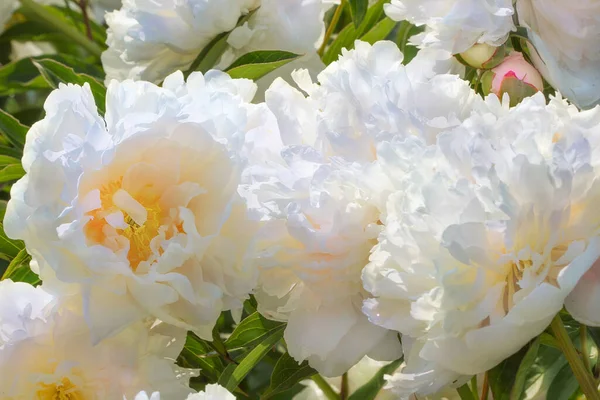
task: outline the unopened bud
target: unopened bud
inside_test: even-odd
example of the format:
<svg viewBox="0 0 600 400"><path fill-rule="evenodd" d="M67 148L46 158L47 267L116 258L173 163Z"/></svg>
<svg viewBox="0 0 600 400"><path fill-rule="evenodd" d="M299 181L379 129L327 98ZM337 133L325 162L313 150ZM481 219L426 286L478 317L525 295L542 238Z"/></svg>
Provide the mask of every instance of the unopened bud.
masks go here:
<svg viewBox="0 0 600 400"><path fill-rule="evenodd" d="M476 69L491 69L501 63L505 56L505 46L496 47L483 43L473 45L471 48L459 55L464 63Z"/></svg>
<svg viewBox="0 0 600 400"><path fill-rule="evenodd" d="M512 52L501 64L491 70L484 73L482 77L482 87L485 94L493 93L502 99L503 93L508 93L510 100L510 105L514 106L527 97L531 96L537 92L543 90L543 81L539 72L530 64L524 59L522 54L518 52Z"/></svg>

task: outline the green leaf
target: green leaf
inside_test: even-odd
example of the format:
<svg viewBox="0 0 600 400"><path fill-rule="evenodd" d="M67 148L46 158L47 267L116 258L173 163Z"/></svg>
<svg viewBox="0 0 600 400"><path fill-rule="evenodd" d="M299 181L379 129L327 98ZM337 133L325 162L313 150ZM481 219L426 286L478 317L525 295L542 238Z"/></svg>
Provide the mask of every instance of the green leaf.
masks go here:
<svg viewBox="0 0 600 400"><path fill-rule="evenodd" d="M546 394L546 400L568 400L579 388L579 384L568 363L561 368L552 381Z"/></svg>
<svg viewBox="0 0 600 400"><path fill-rule="evenodd" d="M68 10L57 7L41 5L32 0L20 0L22 7L17 11L24 15L28 20L37 22L44 25L49 32L59 33L69 40L74 42L94 56L100 57L104 46L104 36L103 29L98 26L92 21L88 21L92 30L93 40L88 39L84 33L83 24L82 20L74 22L71 18L67 16Z"/></svg>
<svg viewBox="0 0 600 400"><path fill-rule="evenodd" d="M403 363L403 357L386 365L377 371L377 373L366 383L357 389L349 398L349 400L371 400L375 399L377 395L385 384L384 376L387 374L391 374Z"/></svg>
<svg viewBox="0 0 600 400"><path fill-rule="evenodd" d="M383 5L386 0L380 0L375 4L369 8L361 24L357 28L354 24L350 24L343 28L324 54L322 60L325 64L329 64L334 61L337 60L343 48L350 49L354 48L354 44L355 40L361 37L367 32L376 25L383 15Z"/></svg>
<svg viewBox="0 0 600 400"><path fill-rule="evenodd" d="M32 61L51 87L58 88L59 83L69 83L81 85L88 83L92 92L97 107L100 113L104 115L105 109L105 105L106 89L104 85L91 76L83 73L77 73L71 68L56 61L46 58Z"/></svg>
<svg viewBox="0 0 600 400"><path fill-rule="evenodd" d="M254 312L242 321L235 329L225 343L225 347L229 350L244 347L251 347L261 342L271 334L285 325L283 322L272 321L265 318L257 312Z"/></svg>
<svg viewBox="0 0 600 400"><path fill-rule="evenodd" d="M194 334L189 332L187 336L185 345L178 359L178 365L187 368L200 368L200 373L213 382L217 380L225 368L225 366L218 354L213 352L211 346L206 342L199 338Z"/></svg>
<svg viewBox="0 0 600 400"><path fill-rule="evenodd" d="M396 22L387 17L380 21L363 36L362 35L361 40L369 43L373 44L378 41L386 39L392 31L396 25Z"/></svg>
<svg viewBox="0 0 600 400"><path fill-rule="evenodd" d="M10 181L17 180L24 176L25 172L20 163L14 164L6 165L0 169L0 182L6 182Z"/></svg>
<svg viewBox="0 0 600 400"><path fill-rule="evenodd" d="M17 147L20 148L24 147L26 134L29 129L30 128L20 123L16 118L11 115L0 109L0 133L6 137L9 141Z"/></svg>
<svg viewBox="0 0 600 400"><path fill-rule="evenodd" d="M37 21L25 21L20 23L14 24L0 34L0 43L15 41L23 42L28 41L32 41L34 42L39 41L46 42L63 41L68 40L63 36L56 33L49 32L47 26Z"/></svg>
<svg viewBox="0 0 600 400"><path fill-rule="evenodd" d="M24 282L29 283L35 286L41 282L37 274L31 271L29 264L31 260L31 257L25 249L21 249L14 259L13 258L3 275L1 280L10 279L16 282Z"/></svg>
<svg viewBox="0 0 600 400"><path fill-rule="evenodd" d="M511 390L514 385L517 373L520 365L527 352L528 348L527 345L517 352L503 361L495 367L488 371L488 379L494 400L510 400Z"/></svg>
<svg viewBox="0 0 600 400"><path fill-rule="evenodd" d="M70 66L74 68L75 72L82 73L86 73L98 77L103 75L102 70L97 66L91 63L87 63L80 59L65 54L57 55L45 55L29 58L21 59L7 64L0 67L0 96L4 96L16 94L31 90L53 89L40 74L40 72L32 62L34 60L51 59Z"/></svg>
<svg viewBox="0 0 600 400"><path fill-rule="evenodd" d="M358 28L364 19L366 15L369 4L369 0L348 0L354 25L354 26Z"/></svg>
<svg viewBox="0 0 600 400"><path fill-rule="evenodd" d="M265 399L269 398L276 394L292 388L296 383L317 373L317 371L310 367L306 361L300 364L298 364L287 352L281 356L277 362L271 375L270 385L266 392L264 393L262 398Z"/></svg>
<svg viewBox="0 0 600 400"><path fill-rule="evenodd" d="M529 346L520 364L515 377L514 384L510 393L510 400L519 400L524 392L525 388L526 379L529 372L535 360L539 350L541 340L538 336Z"/></svg>
<svg viewBox="0 0 600 400"><path fill-rule="evenodd" d="M282 66L302 56L300 55L284 51L257 51L245 54L239 58L230 66L225 71L233 78L243 78L257 80L269 73Z"/></svg>
<svg viewBox="0 0 600 400"><path fill-rule="evenodd" d="M470 388L468 383L466 383L456 389L458 393L461 400L475 400L473 393Z"/></svg>
<svg viewBox="0 0 600 400"><path fill-rule="evenodd" d="M0 223L0 257L7 260L11 260L16 257L21 250L25 248L24 242L20 240L14 240L7 237L4 231L3 225L4 224Z"/></svg>
<svg viewBox="0 0 600 400"><path fill-rule="evenodd" d="M260 343L245 356L232 372L231 376L224 381L222 385L231 392L235 390L239 384L245 377L271 349L283 336L285 326L283 325L278 328L270 332L270 334L265 337L261 343Z"/></svg>
<svg viewBox="0 0 600 400"><path fill-rule="evenodd" d="M204 47L185 73L186 77L194 71L206 72L215 66L225 51L229 46L227 42L229 35L235 28L230 31L222 33L215 37L208 45ZM244 24L260 7L258 7L240 18L236 24L236 28Z"/></svg>

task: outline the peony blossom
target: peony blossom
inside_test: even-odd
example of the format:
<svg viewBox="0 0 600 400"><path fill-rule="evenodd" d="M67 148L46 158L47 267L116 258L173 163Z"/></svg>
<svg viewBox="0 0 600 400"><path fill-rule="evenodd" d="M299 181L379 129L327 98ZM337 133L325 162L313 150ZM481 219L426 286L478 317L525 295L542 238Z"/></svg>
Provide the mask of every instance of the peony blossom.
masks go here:
<svg viewBox="0 0 600 400"><path fill-rule="evenodd" d="M183 398L192 391L187 385L187 380L196 372L178 369L174 362L185 342L186 331L160 324L151 327L141 322L132 325L118 335L93 346L89 330L81 317L56 303L56 299L41 288L5 280L0 283L0 296L3 306L0 311L0 397L36 399L91 398L116 399L127 397L132 398L142 388L152 388L174 398Z"/></svg>
<svg viewBox="0 0 600 400"><path fill-rule="evenodd" d="M599 108L583 113L556 97L547 106L543 94L538 93L510 110L494 96L487 97L488 111L480 109L458 127L438 135L437 146L428 146L416 139L395 143L388 155L388 162L393 165L394 161L406 172L396 185L397 191L388 198L383 232L363 274L364 287L375 297L365 301L363 309L373 323L398 331L415 342L418 357L407 356L407 364L398 380L391 380L403 394L428 394L461 378L488 370L518 350L547 327L577 283L600 256L600 221L594 207L600 197Z"/></svg>
<svg viewBox="0 0 600 400"><path fill-rule="evenodd" d="M228 46L219 63L220 70L228 67L237 57L254 50L284 50L307 55L293 64L297 67L322 69L323 65L316 55L315 47L324 30L323 18L325 7L323 0L187 0L176 2L169 0L161 0L151 3L130 0L126 0L120 10L108 14L107 21L109 26L107 42L108 48L101 57L108 79L140 79L158 83L175 70L187 70L199 54L217 35L234 30L227 39ZM253 10L257 11L243 24L236 28L239 19Z"/></svg>
<svg viewBox="0 0 600 400"><path fill-rule="evenodd" d="M34 260L32 267L52 290L67 294L81 292L85 317L96 341L115 333L128 324L150 315L177 326L194 331L203 338L211 338L212 327L222 310L238 309L255 286L256 270L248 262L256 225L248 217L245 203L236 192L245 160L240 149L247 135L268 130L264 108L249 104L256 86L249 80L233 80L221 72L213 71L204 76L193 73L185 83L180 72L169 76L161 88L146 82L112 82L108 87L105 118L100 117L89 86L62 85L49 96L45 105L46 117L31 128L27 136L22 163L27 175L13 186L5 218L5 230L10 237L23 239Z"/></svg>
<svg viewBox="0 0 600 400"><path fill-rule="evenodd" d="M197 393L189 394L186 400L235 400L235 396L228 391L223 387L217 384L209 384L205 386L205 390ZM134 400L161 400L161 394L158 392L154 392L149 395L144 391L139 393L135 396Z"/></svg>
<svg viewBox="0 0 600 400"><path fill-rule="evenodd" d="M600 258L594 264L579 281L577 285L567 298L565 302L565 306L573 318L583 324L596 327L600 326Z"/></svg>
<svg viewBox="0 0 600 400"><path fill-rule="evenodd" d="M559 0L518 0L517 5L519 23L528 29L528 35L533 47L531 53L532 59L547 81L579 107L590 108L600 102L600 40L600 4L592 0L563 1Z"/></svg>
<svg viewBox="0 0 600 400"><path fill-rule="evenodd" d="M424 33L414 36L411 40L420 47L432 47L445 50L455 54L461 53L467 50L477 43L484 43L494 46L498 46L505 42L510 31L514 29L512 0L394 0L384 6L385 12L392 20L399 21L406 20L418 26L426 25Z"/></svg>
<svg viewBox="0 0 600 400"><path fill-rule="evenodd" d="M543 91L544 86L542 78L539 72L530 64L526 61L521 53L517 52L513 52L508 56L499 65L489 71L485 72L482 78L483 89L485 93L493 93L501 98L506 92L509 96L512 107L525 98L532 95L539 91Z"/></svg>
<svg viewBox="0 0 600 400"><path fill-rule="evenodd" d="M259 239L261 278L256 296L260 311L267 316L288 322L284 336L290 353L298 361L306 360L325 376L339 376L366 355L379 359L392 360L400 356L400 348L396 334L372 325L360 311L362 301L368 296L361 284L360 276L381 229L381 215L388 183L375 161L380 143L415 135L432 141L441 129L458 125L478 99L466 82L453 75L433 76L432 64L416 62L403 67L401 54L394 43L384 41L372 45L357 41L353 51L344 51L340 59L326 67L315 84L301 71L294 75L305 95L279 78L266 93L266 104L277 118L280 134L264 140L259 162L250 164L246 172L245 194L250 205L267 223ZM429 107L432 101L436 102L437 108Z"/></svg>

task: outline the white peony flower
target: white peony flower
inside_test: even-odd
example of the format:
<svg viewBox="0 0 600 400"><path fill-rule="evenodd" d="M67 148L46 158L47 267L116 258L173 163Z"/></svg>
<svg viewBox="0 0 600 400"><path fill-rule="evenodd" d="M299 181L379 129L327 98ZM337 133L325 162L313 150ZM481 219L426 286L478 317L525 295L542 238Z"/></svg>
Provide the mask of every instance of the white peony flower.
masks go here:
<svg viewBox="0 0 600 400"><path fill-rule="evenodd" d="M245 194L250 204L267 223L261 238L259 263L262 270L257 298L260 311L269 317L289 322L284 335L290 354L298 361L306 360L325 376L339 376L367 354L374 358L392 360L401 354L396 334L370 324L359 308L367 295L361 284L360 275L378 236L387 176L378 172L379 165L374 164L379 143L416 134L432 141L441 129L458 125L468 114L467 110L478 98L465 82L453 75L435 76L420 64L402 65L402 55L393 42L379 42L372 46L358 41L354 50L346 52L319 75L318 84L311 82L303 71L294 75L308 97L279 78L266 93L266 103L276 116L281 136L264 138L257 164L252 162L247 171Z"/></svg>
<svg viewBox="0 0 600 400"><path fill-rule="evenodd" d="M7 280L0 282L0 296L3 306L0 311L0 398L36 399L91 398L117 399L129 396L133 397L141 388L153 388L173 398L182 398L193 391L187 386L187 380L196 372L178 369L174 362L185 342L186 331L157 324L152 328L141 322L132 325L116 336L93 346L89 330L81 317L55 304L53 297L40 288Z"/></svg>
<svg viewBox="0 0 600 400"><path fill-rule="evenodd" d="M458 128L439 134L437 145L429 147L417 139L393 143L386 157L391 166L395 161L406 174L397 183L397 192L388 198L384 230L363 274L364 287L376 298L366 300L363 310L375 324L401 332L417 342L420 361L407 361L406 372L441 387L464 375L472 375L488 370L515 352L546 328L579 280L600 256L600 219L594 209L600 195L600 109L582 113L558 98L547 105L542 94L536 94L510 110L494 96L487 97L490 112L478 111ZM428 393L432 384L424 383L411 389L419 393ZM434 380L423 376L429 371Z"/></svg>
<svg viewBox="0 0 600 400"><path fill-rule="evenodd" d="M512 0L394 0L384 6L385 12L392 20L399 21L406 20L418 26L426 25L425 32L412 37L411 41L422 47L432 47L449 51L454 54L464 52L477 43L485 43L496 46L502 44L508 37L509 32L515 29L512 18L513 13Z"/></svg>
<svg viewBox="0 0 600 400"><path fill-rule="evenodd" d="M257 224L248 219L246 206L236 191L244 162L239 152L246 135L271 129L261 120L266 110L248 103L256 86L249 80L233 80L223 73L213 70L204 77L200 73L192 74L185 84L181 72L168 76L162 88L146 82L111 82L107 93L105 118L99 117L89 86L63 85L49 96L45 104L46 116L28 132L22 163L28 174L13 186L5 220L5 230L11 237L23 239L34 260L32 266L48 286L61 292L82 290L84 312L96 341L149 314L168 323L194 331L204 338L212 338L211 330L221 311L239 308L255 286L256 271L247 260ZM71 288L60 288L60 282L70 284Z"/></svg>
<svg viewBox="0 0 600 400"><path fill-rule="evenodd" d="M284 50L308 55L293 63L295 68L302 67L317 70L324 68L314 49L324 30L323 14L326 8L322 0L187 0L176 2L169 0L161 0L150 3L132 0L126 0L121 9L106 16L109 27L107 42L109 49L101 56L108 79L142 79L158 83L173 71L188 69L204 47L219 34L233 30L227 40L229 46L219 64L219 69L227 68L238 57L251 51L262 50ZM248 21L234 30L239 18L260 6ZM270 83L274 78L271 73L271 78L264 77Z"/></svg>
<svg viewBox="0 0 600 400"><path fill-rule="evenodd" d="M548 82L575 104L583 108L590 108L600 102L600 37L600 4L592 0L563 1L559 0L518 0L517 5L519 23L527 28L533 47L531 53L532 60Z"/></svg>
<svg viewBox="0 0 600 400"><path fill-rule="evenodd" d="M210 384L205 386L205 390L197 393L189 394L186 400L236 400L235 396L228 391L223 387L217 384ZM153 392L150 396L144 391L137 394L134 400L161 400L161 394L158 392Z"/></svg>
<svg viewBox="0 0 600 400"><path fill-rule="evenodd" d="M573 318L585 325L599 327L600 325L600 260L597 260L594 264L583 276L579 281L577 285L567 298L565 302L565 306Z"/></svg>

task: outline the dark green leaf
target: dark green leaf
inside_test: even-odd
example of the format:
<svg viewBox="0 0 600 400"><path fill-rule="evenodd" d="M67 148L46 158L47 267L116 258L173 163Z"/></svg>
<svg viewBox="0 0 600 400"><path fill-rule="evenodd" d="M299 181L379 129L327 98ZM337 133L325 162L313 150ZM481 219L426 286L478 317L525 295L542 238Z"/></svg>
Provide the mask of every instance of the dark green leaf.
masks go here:
<svg viewBox="0 0 600 400"><path fill-rule="evenodd" d="M510 395L510 400L519 400L524 392L525 389L526 379L535 360L537 356L540 346L541 339L538 337L530 344L525 355L522 360L517 371Z"/></svg>
<svg viewBox="0 0 600 400"><path fill-rule="evenodd" d="M354 25L354 26L358 28L364 19L366 15L369 4L369 0L348 0Z"/></svg>
<svg viewBox="0 0 600 400"><path fill-rule="evenodd" d="M3 275L1 280L10 279L16 282L24 282L29 283L35 286L41 282L38 275L31 271L29 264L31 260L31 257L25 249L21 249L14 259L13 258Z"/></svg>
<svg viewBox="0 0 600 400"><path fill-rule="evenodd" d="M519 366L527 352L528 348L527 346L503 361L495 367L488 371L488 377L490 388L492 392L494 400L509 400L510 398L511 390L514 385Z"/></svg>
<svg viewBox="0 0 600 400"><path fill-rule="evenodd" d="M9 141L17 147L20 148L24 147L26 134L29 129L30 128L20 123L16 118L11 115L0 109L0 133L6 137Z"/></svg>
<svg viewBox="0 0 600 400"><path fill-rule="evenodd" d="M0 67L0 95L11 95L21 93L30 90L50 89L52 88L40 74L38 70L31 60L51 59L70 66L74 68L75 72L82 73L86 73L98 77L104 76L102 70L97 66L80 59L64 54L60 55L46 55L22 59L7 64Z"/></svg>
<svg viewBox="0 0 600 400"><path fill-rule="evenodd" d="M568 400L579 388L578 382L572 371L570 366L567 364L561 368L552 381L546 394L546 400Z"/></svg>
<svg viewBox="0 0 600 400"><path fill-rule="evenodd" d="M185 73L186 77L194 71L206 72L215 66L229 45L228 45L227 40L231 31L225 32L217 36L206 46L202 50ZM243 25L258 9L258 7L240 18L237 23L236 27Z"/></svg>
<svg viewBox="0 0 600 400"><path fill-rule="evenodd" d="M14 240L7 237L4 231L3 224L0 223L0 256L5 259L10 260L16 257L21 250L25 248L24 242L20 240Z"/></svg>
<svg viewBox="0 0 600 400"><path fill-rule="evenodd" d="M387 374L391 374L403 363L403 358L399 359L390 363L378 370L376 374L366 383L357 389L349 398L349 400L370 400L375 399L377 395L385 384L384 376Z"/></svg>
<svg viewBox="0 0 600 400"><path fill-rule="evenodd" d="M49 32L48 28L43 24L42 24L37 21L24 21L24 22L13 24L0 35L0 43L15 41L31 41L35 42L38 41L47 42L62 41L69 40L57 33Z"/></svg>
<svg viewBox="0 0 600 400"><path fill-rule="evenodd" d="M276 394L294 387L298 382L315 374L317 371L310 367L306 361L299 365L286 351L279 359L271 375L270 385L266 392L263 395L263 399L269 398Z"/></svg>
<svg viewBox="0 0 600 400"><path fill-rule="evenodd" d="M246 376L270 350L283 336L285 326L283 325L273 331L268 335L246 355L236 367L229 378L223 382L223 386L232 392L236 389L239 384Z"/></svg>
<svg viewBox="0 0 600 400"><path fill-rule="evenodd" d="M98 109L101 114L104 114L105 108L105 104L106 88L92 76L82 73L77 73L71 68L56 61L49 59L41 59L39 60L34 60L33 62L47 82L54 88L57 88L60 83L69 83L81 85L88 83L94 97Z"/></svg>
<svg viewBox="0 0 600 400"><path fill-rule="evenodd" d="M358 28L352 24L347 25L338 35L336 39L331 44L323 56L322 59L325 64L329 64L334 61L337 60L343 48L350 49L354 48L354 44L355 40L362 37L367 32L376 25L383 15L383 5L386 0L380 0L375 4L369 8L364 19Z"/></svg>
<svg viewBox="0 0 600 400"><path fill-rule="evenodd" d="M255 312L243 320L235 329L225 343L226 349L232 349L244 347L251 347L259 343L274 332L286 324L282 322L273 321L265 318L257 312Z"/></svg>
<svg viewBox="0 0 600 400"><path fill-rule="evenodd" d="M226 71L233 78L243 78L257 80L269 73L282 66L300 57L300 55L284 51L255 51L242 56L231 65Z"/></svg>
<svg viewBox="0 0 600 400"><path fill-rule="evenodd" d="M219 355L213 352L211 346L206 342L190 332L187 337L185 345L178 359L178 364L186 368L200 368L200 373L212 381L216 381L225 368L225 366Z"/></svg>

